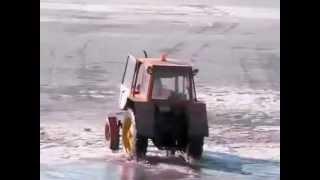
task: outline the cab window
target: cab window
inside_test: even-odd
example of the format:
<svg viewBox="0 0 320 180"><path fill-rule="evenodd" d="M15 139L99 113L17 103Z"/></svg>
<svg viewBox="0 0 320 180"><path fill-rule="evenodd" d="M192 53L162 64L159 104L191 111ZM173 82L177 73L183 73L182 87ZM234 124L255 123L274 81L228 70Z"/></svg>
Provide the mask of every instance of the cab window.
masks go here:
<svg viewBox="0 0 320 180"><path fill-rule="evenodd" d="M141 64L138 71L137 81L136 83L135 90L136 94L141 94L145 95L147 94L148 82L149 79L147 78L149 77L147 73L146 74L146 69L144 65L142 64Z"/></svg>
<svg viewBox="0 0 320 180"><path fill-rule="evenodd" d="M154 99L160 99L164 100L168 99L185 100L189 100L191 91L190 84L190 79L187 73L175 72L163 72L159 71L155 73L153 88L152 97Z"/></svg>
<svg viewBox="0 0 320 180"><path fill-rule="evenodd" d="M122 84L126 86L127 88L131 88L131 86L133 78L135 68L136 64L136 61L134 57L130 56L128 56L125 68L122 79Z"/></svg>

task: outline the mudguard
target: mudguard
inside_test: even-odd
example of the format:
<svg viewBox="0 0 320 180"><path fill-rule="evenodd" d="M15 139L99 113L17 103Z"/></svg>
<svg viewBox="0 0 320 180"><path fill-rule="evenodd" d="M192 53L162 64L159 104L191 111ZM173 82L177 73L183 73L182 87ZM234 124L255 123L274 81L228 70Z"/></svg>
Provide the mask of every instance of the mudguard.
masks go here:
<svg viewBox="0 0 320 180"><path fill-rule="evenodd" d="M136 126L138 134L151 138L154 136L154 107L153 103L149 103L141 102L143 103L136 102L135 104L134 102L134 107L136 123Z"/></svg>
<svg viewBox="0 0 320 180"><path fill-rule="evenodd" d="M189 130L188 128L188 133L189 137L194 136L204 136L208 137L209 133L207 117L206 104L198 101L198 102L191 103L187 105L187 110L188 124Z"/></svg>

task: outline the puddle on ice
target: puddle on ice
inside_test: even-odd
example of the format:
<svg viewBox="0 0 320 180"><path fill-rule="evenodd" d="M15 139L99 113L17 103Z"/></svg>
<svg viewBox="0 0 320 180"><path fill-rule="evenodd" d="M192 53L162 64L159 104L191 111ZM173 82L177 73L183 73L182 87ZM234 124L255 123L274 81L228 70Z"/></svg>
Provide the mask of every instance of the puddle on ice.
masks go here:
<svg viewBox="0 0 320 180"><path fill-rule="evenodd" d="M242 170L249 173L253 174L258 177L265 179L277 179L277 177L279 178L280 167L278 163L264 163L266 164L260 163L262 164L245 164L242 166Z"/></svg>
<svg viewBox="0 0 320 180"><path fill-rule="evenodd" d="M41 164L41 171L40 175L42 180L65 179L71 179L78 180L82 179L103 180L107 179L118 180L137 180L146 179L159 180L164 179L168 180L179 179L218 179L216 180L237 179L255 180L262 179L279 179L279 164L280 163L266 160L260 160L245 158L230 154L205 151L203 158L198 166L194 167L188 166L181 158L175 157L153 156L148 156L148 163L128 161L122 156L118 156L107 160L103 158L99 159L85 159L63 164L57 164L48 166L44 164Z"/></svg>
<svg viewBox="0 0 320 180"><path fill-rule="evenodd" d="M98 160L93 161L89 161L79 161L76 163L72 163L56 166L50 166L50 168L42 168L40 173L41 179L45 179L49 180L54 179L68 179L81 180L79 179L104 180L108 179L117 180L132 180L151 179L155 180L166 179L174 179L183 178L187 176L177 171L171 170L170 169L166 170L154 171L154 169L148 169L141 165L137 163L133 163L129 162L125 163L115 162L109 162Z"/></svg>

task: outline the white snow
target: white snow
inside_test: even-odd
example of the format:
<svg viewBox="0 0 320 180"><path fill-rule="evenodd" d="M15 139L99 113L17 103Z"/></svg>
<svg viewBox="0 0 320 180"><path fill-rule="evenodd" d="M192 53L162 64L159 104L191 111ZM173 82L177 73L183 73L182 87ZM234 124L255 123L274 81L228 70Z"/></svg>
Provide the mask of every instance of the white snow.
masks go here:
<svg viewBox="0 0 320 180"><path fill-rule="evenodd" d="M45 2L40 2L40 10L48 11L52 10L57 11L79 12L83 17L87 13L100 13L104 15L101 17L110 17L105 15L107 13L118 18L115 23L121 20L127 20L127 22L132 21L136 15L136 22L147 20L159 19L164 20L174 20L178 19L187 23L191 23L191 21L199 23L199 16L201 16L205 24L211 23L213 17L233 17L238 18L261 19L271 19L280 20L280 12L279 8L238 7L234 6L209 6L205 8L195 7L197 6L173 5L128 4L114 4L110 3L98 4L74 3ZM89 23L110 23L111 18L105 19L94 19L96 20L71 17L66 16L61 13L60 16L52 17L42 14L40 17L40 22L48 22L53 21L75 23L79 23L84 22ZM130 19L120 19L123 14L131 14ZM148 17L152 17L152 19L148 19Z"/></svg>
<svg viewBox="0 0 320 180"><path fill-rule="evenodd" d="M235 88L224 88L206 87L204 88L198 88L198 95L199 99L205 101L209 110L226 110L230 109L245 110L251 110L265 112L271 112L280 110L280 91L264 90L241 89Z"/></svg>
<svg viewBox="0 0 320 180"><path fill-rule="evenodd" d="M280 9L278 8L267 8L249 7L239 7L233 6L235 7L229 6L218 6L217 8L228 13L232 16L234 16L244 18L264 19L270 19L279 20L280 18Z"/></svg>

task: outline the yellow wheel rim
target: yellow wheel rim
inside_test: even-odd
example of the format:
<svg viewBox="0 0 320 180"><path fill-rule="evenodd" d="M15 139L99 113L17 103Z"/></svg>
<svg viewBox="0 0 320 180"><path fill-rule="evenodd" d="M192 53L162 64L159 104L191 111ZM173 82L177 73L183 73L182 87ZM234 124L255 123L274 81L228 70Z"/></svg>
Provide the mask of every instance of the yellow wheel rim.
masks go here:
<svg viewBox="0 0 320 180"><path fill-rule="evenodd" d="M132 119L130 117L126 117L124 120L124 123L122 129L123 133L122 134L123 145L125 152L131 156L133 155L135 148L135 128Z"/></svg>

